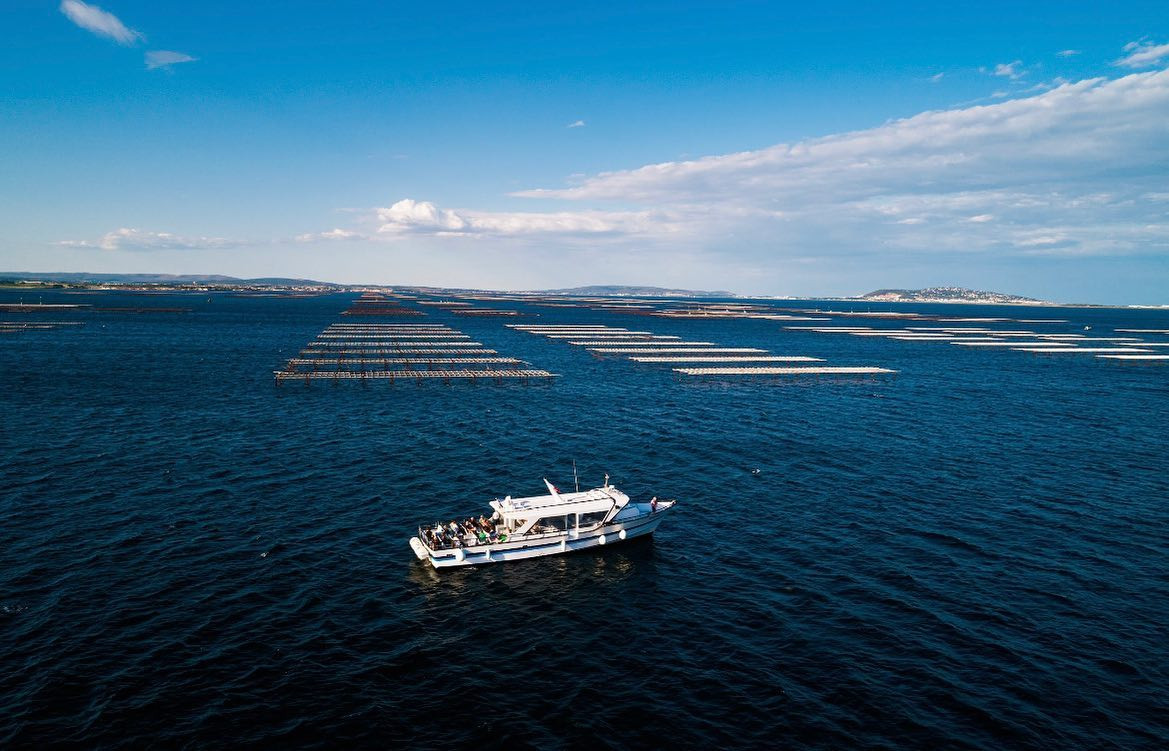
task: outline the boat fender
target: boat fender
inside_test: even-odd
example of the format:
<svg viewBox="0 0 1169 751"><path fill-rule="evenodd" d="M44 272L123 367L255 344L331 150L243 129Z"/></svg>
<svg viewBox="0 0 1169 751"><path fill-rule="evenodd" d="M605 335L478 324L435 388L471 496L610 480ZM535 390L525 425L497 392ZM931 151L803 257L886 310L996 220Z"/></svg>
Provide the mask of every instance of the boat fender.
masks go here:
<svg viewBox="0 0 1169 751"><path fill-rule="evenodd" d="M566 539L561 541L560 546L560 550L563 552L567 550L567 541Z"/></svg>
<svg viewBox="0 0 1169 751"><path fill-rule="evenodd" d="M621 529L618 535L620 540L624 540L627 538L627 534L625 529Z"/></svg>
<svg viewBox="0 0 1169 751"><path fill-rule="evenodd" d="M456 549L454 556L455 560L459 562L463 561L465 557L465 552L461 549Z"/></svg>
<svg viewBox="0 0 1169 751"><path fill-rule="evenodd" d="M492 560L491 555L491 551L487 550L485 554L485 556L484 560L486 561L490 561Z"/></svg>
<svg viewBox="0 0 1169 751"><path fill-rule="evenodd" d="M606 536L603 534L599 536L598 540L598 544L601 545L605 545L606 543Z"/></svg>

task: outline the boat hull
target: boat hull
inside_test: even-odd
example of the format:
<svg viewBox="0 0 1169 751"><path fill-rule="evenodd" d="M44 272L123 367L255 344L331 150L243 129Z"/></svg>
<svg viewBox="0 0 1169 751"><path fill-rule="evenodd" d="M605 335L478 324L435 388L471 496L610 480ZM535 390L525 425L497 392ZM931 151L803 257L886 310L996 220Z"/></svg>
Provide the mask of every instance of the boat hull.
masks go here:
<svg viewBox="0 0 1169 751"><path fill-rule="evenodd" d="M611 545L637 538L652 535L672 506L631 519L607 524L602 527L574 537L572 533L557 535L545 535L535 539L519 539L507 542L453 549L430 550L416 537L410 538L410 544L419 560L427 560L436 568L472 566L556 555Z"/></svg>

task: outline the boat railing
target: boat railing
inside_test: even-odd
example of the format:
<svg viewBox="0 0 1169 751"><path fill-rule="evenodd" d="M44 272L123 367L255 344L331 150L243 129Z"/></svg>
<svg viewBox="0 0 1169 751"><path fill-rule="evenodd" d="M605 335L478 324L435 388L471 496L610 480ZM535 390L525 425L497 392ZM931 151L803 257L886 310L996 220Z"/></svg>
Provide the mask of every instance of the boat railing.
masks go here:
<svg viewBox="0 0 1169 751"><path fill-rule="evenodd" d="M429 550L447 550L495 545L500 543L499 539L480 540L477 535L483 530L476 530L476 534L459 533L453 541L449 531L444 532L444 539L436 543L430 527L418 527L418 538ZM497 534L506 535L506 542L519 541L536 541L554 538L572 538L573 533L582 532L593 532L602 527L615 523L613 518L582 527L538 532L530 531L523 534L517 534L504 528L500 525L495 527ZM670 501L658 500L659 504L670 504Z"/></svg>
<svg viewBox="0 0 1169 751"><path fill-rule="evenodd" d="M481 541L476 536L461 535L458 542L448 539L433 544L433 536L427 535L425 529L418 527L418 537L422 544L432 550L450 550L462 548L472 548L499 544L500 539ZM572 530L517 534L506 531L502 533L508 538L505 542L521 540L527 541L568 537ZM462 540L466 537L472 537L469 541ZM589 530L597 528L598 525L593 525Z"/></svg>

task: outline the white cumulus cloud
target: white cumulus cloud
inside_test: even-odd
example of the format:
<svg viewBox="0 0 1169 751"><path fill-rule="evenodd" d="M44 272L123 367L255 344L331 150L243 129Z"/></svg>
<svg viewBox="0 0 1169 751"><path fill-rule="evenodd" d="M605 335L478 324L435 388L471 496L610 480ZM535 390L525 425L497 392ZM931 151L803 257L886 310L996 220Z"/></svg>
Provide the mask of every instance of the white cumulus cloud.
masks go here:
<svg viewBox="0 0 1169 751"><path fill-rule="evenodd" d="M141 33L129 28L119 19L114 15L95 5L90 5L80 0L63 0L59 7L60 11L71 21L78 26L100 36L106 37L126 46L135 44L144 38Z"/></svg>
<svg viewBox="0 0 1169 751"><path fill-rule="evenodd" d="M575 128L585 127L586 125L585 121L581 120L577 120L565 126L570 129Z"/></svg>

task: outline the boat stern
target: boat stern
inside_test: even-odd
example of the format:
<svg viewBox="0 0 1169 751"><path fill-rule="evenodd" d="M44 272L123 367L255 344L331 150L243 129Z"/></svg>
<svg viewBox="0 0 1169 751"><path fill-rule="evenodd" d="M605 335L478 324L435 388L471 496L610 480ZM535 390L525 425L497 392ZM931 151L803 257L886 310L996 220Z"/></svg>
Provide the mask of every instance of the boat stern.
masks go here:
<svg viewBox="0 0 1169 751"><path fill-rule="evenodd" d="M420 541L418 537L411 537L409 541L410 546L419 560L425 560L430 556L424 544Z"/></svg>

